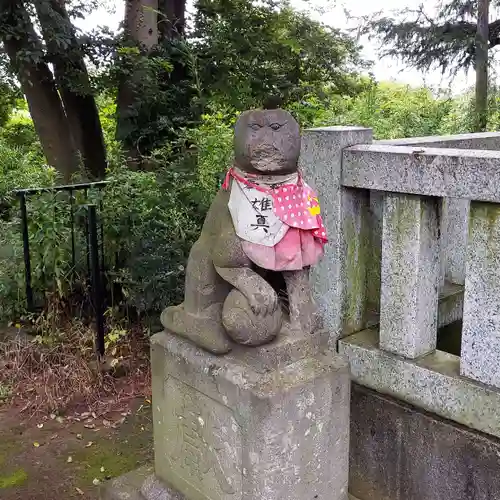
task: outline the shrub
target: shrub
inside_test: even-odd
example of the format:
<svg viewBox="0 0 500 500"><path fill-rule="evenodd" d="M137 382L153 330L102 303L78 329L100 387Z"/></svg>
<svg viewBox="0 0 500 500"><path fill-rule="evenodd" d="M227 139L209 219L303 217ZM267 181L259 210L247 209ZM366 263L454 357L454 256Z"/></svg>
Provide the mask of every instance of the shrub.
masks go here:
<svg viewBox="0 0 500 500"><path fill-rule="evenodd" d="M31 152L38 155L42 154L40 144L31 118L27 112L19 109L1 129L0 137L3 143L10 147L19 148L25 152Z"/></svg>
<svg viewBox="0 0 500 500"><path fill-rule="evenodd" d="M232 163L233 157L233 126L237 118L238 113L233 108L226 108L202 116L201 124L192 129L186 129L182 138L190 147L189 155L193 155L196 161L197 178L204 194L206 203L210 200L218 189L221 179Z"/></svg>
<svg viewBox="0 0 500 500"><path fill-rule="evenodd" d="M340 124L365 126L373 128L375 139L388 139L439 134L445 117L449 113L452 106L452 100L446 97L435 97L428 88L413 88L409 86L390 83L373 84L368 90L350 100L347 111L337 119Z"/></svg>
<svg viewBox="0 0 500 500"><path fill-rule="evenodd" d="M118 264L118 272L112 276L113 281L121 287L126 304L141 313L159 312L164 306L182 301L184 278L184 267L191 247L199 233L204 214L201 192L195 173L186 169L182 164L158 169L157 173L145 172L132 172L126 168L120 168L110 173L110 183L103 193L104 206L105 250L107 256Z"/></svg>

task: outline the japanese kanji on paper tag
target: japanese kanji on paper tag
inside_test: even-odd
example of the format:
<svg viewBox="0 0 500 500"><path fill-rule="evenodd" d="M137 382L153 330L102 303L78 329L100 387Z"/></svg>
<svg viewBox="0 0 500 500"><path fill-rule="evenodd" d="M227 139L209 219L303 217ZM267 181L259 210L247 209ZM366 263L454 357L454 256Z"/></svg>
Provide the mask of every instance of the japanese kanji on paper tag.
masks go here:
<svg viewBox="0 0 500 500"><path fill-rule="evenodd" d="M279 219L274 212L273 197L270 193L260 191L233 178L231 189L230 199L228 205L235 229L237 235L242 239L249 242L262 245L269 247L273 247L282 240L290 227Z"/></svg>

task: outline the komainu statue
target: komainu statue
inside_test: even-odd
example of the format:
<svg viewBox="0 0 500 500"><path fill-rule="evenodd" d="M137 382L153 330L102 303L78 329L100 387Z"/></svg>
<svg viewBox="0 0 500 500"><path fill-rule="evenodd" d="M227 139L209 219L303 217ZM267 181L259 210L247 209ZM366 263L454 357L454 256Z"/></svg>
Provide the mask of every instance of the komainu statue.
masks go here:
<svg viewBox="0 0 500 500"><path fill-rule="evenodd" d="M236 122L234 136L234 165L227 173L225 181L210 207L199 238L191 250L186 270L185 297L181 305L164 309L161 318L163 326L169 331L186 338L206 350L216 354L228 353L235 344L257 346L270 342L279 334L286 322L287 330L313 333L320 328L320 320L309 282L309 269L323 256L323 247L327 240L317 196L304 180L298 169L301 137L298 122L287 112L279 108L245 111Z"/></svg>

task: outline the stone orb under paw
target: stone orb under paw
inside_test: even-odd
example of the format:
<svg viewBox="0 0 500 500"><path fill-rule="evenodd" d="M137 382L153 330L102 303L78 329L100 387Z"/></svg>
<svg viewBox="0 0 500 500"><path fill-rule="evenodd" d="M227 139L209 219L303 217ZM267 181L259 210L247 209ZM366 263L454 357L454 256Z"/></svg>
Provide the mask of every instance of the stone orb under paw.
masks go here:
<svg viewBox="0 0 500 500"><path fill-rule="evenodd" d="M236 343L249 346L257 346L265 344L273 340L282 328L283 316L281 309L279 307L273 314L258 316L253 312L247 299L240 291L233 289L229 294L224 302L222 314L223 324L229 337Z"/></svg>

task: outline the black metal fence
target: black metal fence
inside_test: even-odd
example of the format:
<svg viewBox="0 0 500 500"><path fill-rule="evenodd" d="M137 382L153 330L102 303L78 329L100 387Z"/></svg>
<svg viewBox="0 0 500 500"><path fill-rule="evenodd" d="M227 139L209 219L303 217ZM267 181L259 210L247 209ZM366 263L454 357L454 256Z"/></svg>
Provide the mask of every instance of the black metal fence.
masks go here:
<svg viewBox="0 0 500 500"><path fill-rule="evenodd" d="M91 301L95 318L96 330L96 337L95 346L99 357L104 356L105 343L104 339L105 333L105 323L104 319L105 305L104 275L105 271L104 246L104 230L102 220L98 215L98 205L94 203L88 203L88 194L91 189L101 190L108 184L106 181L87 183L59 186L51 188L34 188L17 190L16 194L20 201L21 230L22 234L25 269L25 287L27 311L34 312L36 308L32 284L32 273L30 247L29 220L27 204L31 196L43 193L50 193L67 192L69 195L68 199L71 229L71 240L72 266L74 270L76 263L75 226L75 193L82 192L84 196L85 230L87 273L90 284ZM102 198L98 203L100 212L102 212Z"/></svg>

